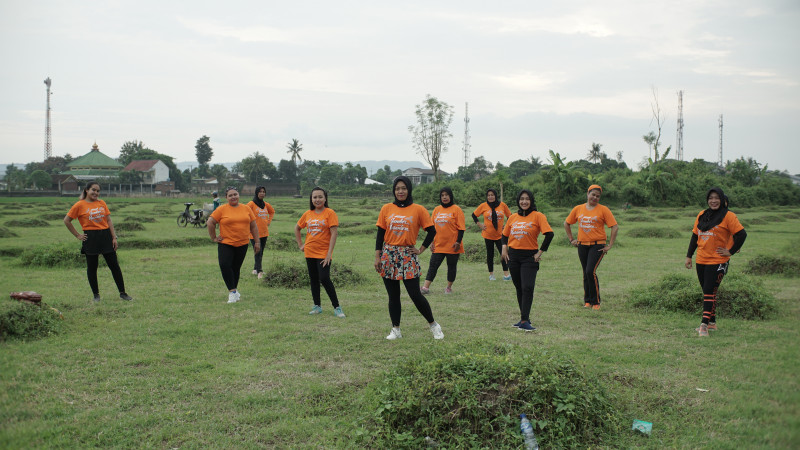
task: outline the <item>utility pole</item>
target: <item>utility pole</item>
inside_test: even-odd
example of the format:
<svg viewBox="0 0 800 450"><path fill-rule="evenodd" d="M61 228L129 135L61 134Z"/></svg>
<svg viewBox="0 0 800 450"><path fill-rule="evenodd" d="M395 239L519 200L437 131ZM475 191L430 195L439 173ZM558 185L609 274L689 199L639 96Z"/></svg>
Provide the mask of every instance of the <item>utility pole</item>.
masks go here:
<svg viewBox="0 0 800 450"><path fill-rule="evenodd" d="M684 129L683 110L682 98L683 90L678 91L678 113L677 126L676 149L677 154L676 159L682 162L684 158L683 149L683 127Z"/></svg>
<svg viewBox="0 0 800 450"><path fill-rule="evenodd" d="M44 80L44 83L47 87L47 100L46 115L45 138L44 159L46 160L52 156L51 126L51 108L50 104L51 88L51 80L49 77Z"/></svg>
<svg viewBox="0 0 800 450"><path fill-rule="evenodd" d="M720 167L723 167L723 116L724 115L720 114L719 119L719 146L718 163Z"/></svg>
<svg viewBox="0 0 800 450"><path fill-rule="evenodd" d="M464 151L463 160L463 167L468 167L470 163L469 159L470 151L471 143L470 145L469 124L470 120L468 114L468 101L465 105L465 116L464 123L465 121L464 138L464 142L463 153Z"/></svg>

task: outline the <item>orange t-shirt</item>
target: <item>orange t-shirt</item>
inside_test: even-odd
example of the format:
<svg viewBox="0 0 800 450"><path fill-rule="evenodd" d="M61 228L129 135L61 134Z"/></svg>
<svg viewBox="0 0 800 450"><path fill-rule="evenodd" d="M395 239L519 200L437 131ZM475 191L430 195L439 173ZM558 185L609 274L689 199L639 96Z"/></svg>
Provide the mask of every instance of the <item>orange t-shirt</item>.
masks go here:
<svg viewBox="0 0 800 450"><path fill-rule="evenodd" d="M299 228L308 228L306 235L304 249L304 254L306 258L313 258L324 259L327 255L331 239L331 228L339 226L338 218L334 210L326 208L320 213L310 209L306 211L296 223Z"/></svg>
<svg viewBox="0 0 800 450"><path fill-rule="evenodd" d="M213 211L211 215L220 225L220 231L219 236L223 238L221 243L232 246L237 247L249 244L250 232L250 223L257 220L251 209L245 205L239 203L235 208L227 204L223 204Z"/></svg>
<svg viewBox="0 0 800 450"><path fill-rule="evenodd" d="M501 233L504 227L504 223L505 219L511 216L511 212L507 205L502 201L495 209L497 217L497 229L495 229L492 223L492 210L486 201L485 203L480 204L473 213L477 217L483 215L485 228L481 234L484 239L497 240L501 238Z"/></svg>
<svg viewBox="0 0 800 450"><path fill-rule="evenodd" d="M582 204L573 208L565 221L571 225L577 222L579 226L578 231L577 239L580 243L602 241L608 239L604 226L612 227L618 224L609 208L603 205L599 204L591 210L587 209L586 204Z"/></svg>
<svg viewBox="0 0 800 450"><path fill-rule="evenodd" d="M458 249L454 250L452 246L457 240L459 230L465 230L465 219L463 211L460 207L453 205L447 208L440 205L434 208L431 218L436 228L436 234L434 237L433 246L436 253L453 254L460 253L464 253L463 241Z"/></svg>
<svg viewBox="0 0 800 450"><path fill-rule="evenodd" d="M717 254L715 250L719 247L730 249L733 245L733 235L738 232L744 229L737 217L733 212L728 211L720 224L707 231L700 231L698 228L698 220L704 211L701 211L696 218L693 229L693 233L698 235L698 246L696 259L696 263L703 264L719 264L727 262L730 258Z"/></svg>
<svg viewBox="0 0 800 450"><path fill-rule="evenodd" d="M259 208L254 201L250 201L247 205L253 212L256 218L256 222L259 230L259 237L265 237L269 236L268 227L274 217L275 212L273 207L268 203L265 202L265 208ZM254 239L252 235L250 235L250 239Z"/></svg>
<svg viewBox="0 0 800 450"><path fill-rule="evenodd" d="M538 250L538 234L543 233L552 232L553 231L548 222L545 215L537 211L533 211L526 216L522 216L516 213L511 216L505 226L503 231L503 235L508 237L508 247L518 250Z"/></svg>
<svg viewBox="0 0 800 450"><path fill-rule="evenodd" d="M101 230L109 228L107 217L110 217L110 211L104 201L99 199L93 202L89 202L84 199L75 203L66 215L73 219L78 219L83 231L92 230Z"/></svg>
<svg viewBox="0 0 800 450"><path fill-rule="evenodd" d="M421 205L414 203L406 207L401 208L393 203L389 203L382 206L376 225L386 230L384 238L384 242L389 245L400 246L415 246L420 227L424 229L429 227L433 224L427 210Z"/></svg>

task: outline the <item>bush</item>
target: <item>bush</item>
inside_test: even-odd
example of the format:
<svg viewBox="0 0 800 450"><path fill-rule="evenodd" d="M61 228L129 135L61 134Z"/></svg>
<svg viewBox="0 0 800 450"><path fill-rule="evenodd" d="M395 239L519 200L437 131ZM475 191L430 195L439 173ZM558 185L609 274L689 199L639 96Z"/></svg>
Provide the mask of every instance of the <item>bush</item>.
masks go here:
<svg viewBox="0 0 800 450"><path fill-rule="evenodd" d="M0 226L0 238L18 237L19 235L5 227Z"/></svg>
<svg viewBox="0 0 800 450"><path fill-rule="evenodd" d="M269 250L274 251L296 251L298 247L294 237L290 237L284 234L273 235L268 238L265 248Z"/></svg>
<svg viewBox="0 0 800 450"><path fill-rule="evenodd" d="M655 217L662 220L672 220L677 219L680 217L676 214L672 213L663 213L665 214L660 214Z"/></svg>
<svg viewBox="0 0 800 450"><path fill-rule="evenodd" d="M18 260L19 264L23 266L62 267L78 267L85 266L85 258L80 252L81 246L71 242L47 246L39 246L26 249L19 255ZM102 264L104 264L104 258L99 258Z"/></svg>
<svg viewBox="0 0 800 450"><path fill-rule="evenodd" d="M739 318L748 320L767 319L774 317L776 313L776 303L774 297L765 288L763 282L759 279L744 275L728 274L723 280L719 288L716 300L717 313L718 317L733 318ZM650 286L637 288L631 291L630 301L633 307L651 310L662 311L684 312L699 316L703 309L703 295L696 276L673 273L665 276L657 283Z"/></svg>
<svg viewBox="0 0 800 450"><path fill-rule="evenodd" d="M263 282L264 286L269 287L276 287L293 289L306 288L310 286L307 267L304 262L294 261L289 262L278 262L266 270L264 275ZM351 286L363 283L367 279L361 274L354 271L348 265L334 261L331 268L331 278L334 285L345 286Z"/></svg>
<svg viewBox="0 0 800 450"><path fill-rule="evenodd" d="M63 220L63 219L66 215L66 213L61 213L56 212L52 213L47 213L41 214L38 216L39 218L47 221L58 220Z"/></svg>
<svg viewBox="0 0 800 450"><path fill-rule="evenodd" d="M15 227L45 227L50 225L46 220L38 218L23 218L21 219L17 219L6 222L6 226Z"/></svg>
<svg viewBox="0 0 800 450"><path fill-rule="evenodd" d="M5 303L0 313L0 342L9 339L36 339L59 333L63 324L60 312L49 307L45 304L36 305L24 302L13 301Z"/></svg>
<svg viewBox="0 0 800 450"><path fill-rule="evenodd" d="M788 277L795 277L800 276L800 259L793 257L766 255L759 255L750 260L744 270L744 273L755 275L764 275L779 274Z"/></svg>
<svg viewBox="0 0 800 450"><path fill-rule="evenodd" d="M677 238L681 237L681 233L674 229L658 227L654 226L655 227L644 227L634 228L627 232L627 236L634 238Z"/></svg>
<svg viewBox="0 0 800 450"><path fill-rule="evenodd" d="M120 243L125 249L129 248L142 249L171 248L180 248L200 246L213 244L208 237L195 236L181 239L159 239L136 238L128 240L127 239Z"/></svg>
<svg viewBox="0 0 800 450"><path fill-rule="evenodd" d="M782 216L774 215L768 215L770 216L765 216L761 218L766 222L764 223L786 222L786 218Z"/></svg>
<svg viewBox="0 0 800 450"><path fill-rule="evenodd" d="M123 222L115 225L115 230L120 231L141 231L145 230L144 226L138 222Z"/></svg>
<svg viewBox="0 0 800 450"><path fill-rule="evenodd" d="M789 219L800 219L800 212L796 211L788 213L782 215L786 218Z"/></svg>
<svg viewBox="0 0 800 450"><path fill-rule="evenodd" d="M542 448L588 447L609 445L622 427L620 416L613 403L615 399L606 393L595 377L585 375L571 362L536 349L473 344L455 354L442 351L415 352L413 359L389 370L382 380L368 388L368 400L373 404L364 420L363 446L374 448L425 448L425 437L429 436L444 448L519 448L523 442L519 430L519 413L526 413L530 419Z"/></svg>

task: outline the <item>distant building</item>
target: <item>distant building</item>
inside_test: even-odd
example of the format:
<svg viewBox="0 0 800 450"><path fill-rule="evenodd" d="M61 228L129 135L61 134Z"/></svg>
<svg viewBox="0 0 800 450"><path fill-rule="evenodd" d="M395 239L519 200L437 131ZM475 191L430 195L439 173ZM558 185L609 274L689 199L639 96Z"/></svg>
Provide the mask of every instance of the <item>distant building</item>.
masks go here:
<svg viewBox="0 0 800 450"><path fill-rule="evenodd" d="M364 184L367 185L384 185L386 184L372 179L370 178L366 178Z"/></svg>
<svg viewBox="0 0 800 450"><path fill-rule="evenodd" d="M78 181L73 175L67 174L52 174L51 177L51 190L56 190L60 193L78 192L82 191Z"/></svg>
<svg viewBox="0 0 800 450"><path fill-rule="evenodd" d="M412 184L416 185L430 183L435 181L435 174L432 169L418 168L410 168L403 171L403 175L407 177L411 180ZM446 172L439 170L440 176L447 176L448 174Z"/></svg>
<svg viewBox="0 0 800 450"><path fill-rule="evenodd" d="M107 178L114 178L118 177L120 171L124 166L114 159L100 152L97 143L95 142L90 152L84 155L79 157L67 164L68 170L62 174L72 175L77 180L95 180Z"/></svg>
<svg viewBox="0 0 800 450"><path fill-rule="evenodd" d="M142 183L150 185L161 183L169 180L169 168L163 161L155 159L157 160L138 160L132 161L122 169L122 172L127 172L136 171L142 173Z"/></svg>

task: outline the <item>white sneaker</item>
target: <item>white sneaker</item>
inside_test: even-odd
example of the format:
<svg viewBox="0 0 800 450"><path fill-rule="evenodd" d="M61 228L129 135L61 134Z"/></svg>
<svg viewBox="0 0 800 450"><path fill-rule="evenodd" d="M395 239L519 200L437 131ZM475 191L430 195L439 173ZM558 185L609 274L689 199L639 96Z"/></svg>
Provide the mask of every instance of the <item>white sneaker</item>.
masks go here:
<svg viewBox="0 0 800 450"><path fill-rule="evenodd" d="M401 333L400 328L397 328L393 327L390 333L386 338L388 340L394 340L402 338L402 334Z"/></svg>
<svg viewBox="0 0 800 450"><path fill-rule="evenodd" d="M489 281L495 281L496 279L494 274L493 274L489 276Z"/></svg>
<svg viewBox="0 0 800 450"><path fill-rule="evenodd" d="M235 303L238 301L239 295L238 297L238 292L229 292L228 298L228 302L226 303Z"/></svg>
<svg viewBox="0 0 800 450"><path fill-rule="evenodd" d="M237 290L235 293L236 293L236 299L237 301L240 300L241 296L240 291Z"/></svg>
<svg viewBox="0 0 800 450"><path fill-rule="evenodd" d="M437 322L434 322L434 324L430 325L430 329L433 334L434 339L439 340L443 339L444 335L440 326Z"/></svg>
<svg viewBox="0 0 800 450"><path fill-rule="evenodd" d="M252 273L253 275L257 275L258 273L258 271L257 270L253 270Z"/></svg>

